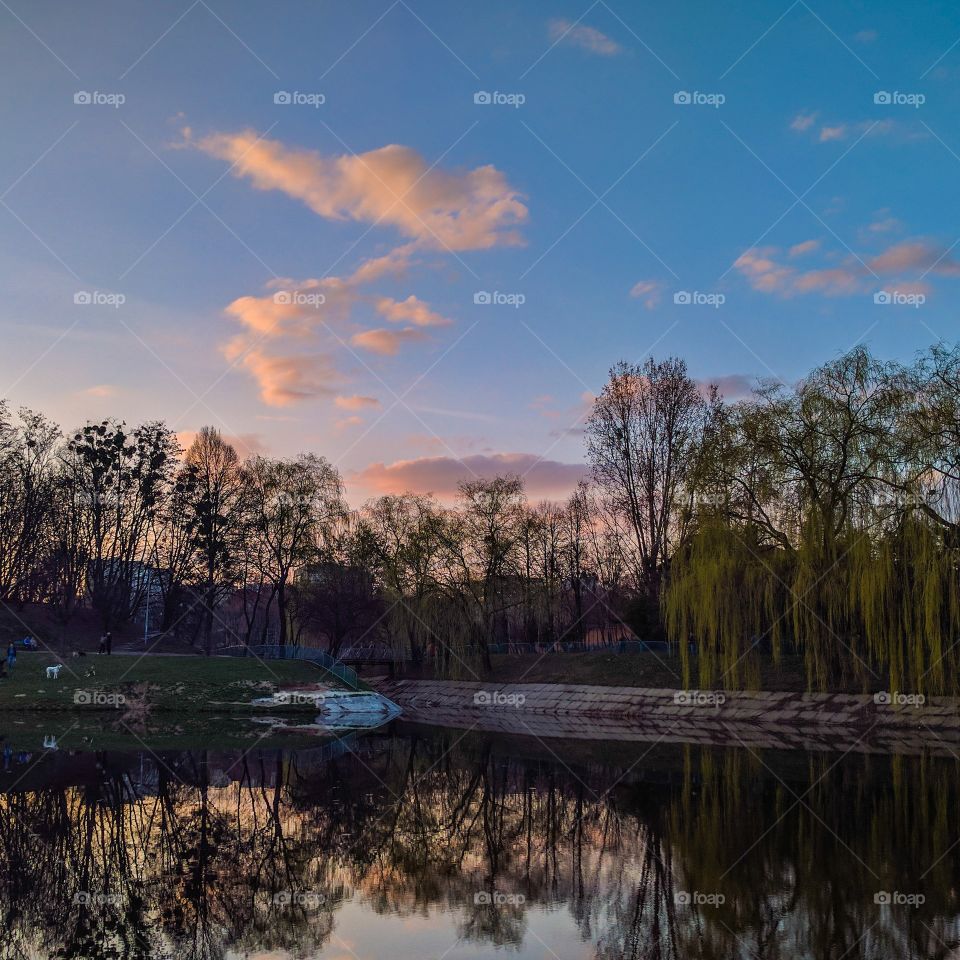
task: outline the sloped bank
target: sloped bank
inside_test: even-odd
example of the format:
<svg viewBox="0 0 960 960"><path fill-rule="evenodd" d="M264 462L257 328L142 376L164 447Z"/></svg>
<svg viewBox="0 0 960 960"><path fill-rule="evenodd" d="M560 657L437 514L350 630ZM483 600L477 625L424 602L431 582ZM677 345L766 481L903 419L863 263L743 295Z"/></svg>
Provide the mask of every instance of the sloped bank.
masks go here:
<svg viewBox="0 0 960 960"><path fill-rule="evenodd" d="M376 689L402 708L404 719L438 725L550 738L640 741L779 749L873 753L928 753L956 756L960 751L960 701L952 698L912 698L903 696L740 691L679 691L668 689L609 687L568 684L493 684L477 681L396 680L381 678L370 681Z"/></svg>

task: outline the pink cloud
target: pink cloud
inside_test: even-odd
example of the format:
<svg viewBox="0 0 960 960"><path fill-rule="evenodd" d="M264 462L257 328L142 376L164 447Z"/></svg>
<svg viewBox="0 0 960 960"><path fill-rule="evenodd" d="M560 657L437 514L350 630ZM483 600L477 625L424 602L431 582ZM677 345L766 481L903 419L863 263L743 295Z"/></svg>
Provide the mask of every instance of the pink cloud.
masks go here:
<svg viewBox="0 0 960 960"><path fill-rule="evenodd" d="M350 396L337 396L334 401L336 406L341 409L353 411L380 407L380 402L376 397L357 395Z"/></svg>
<svg viewBox="0 0 960 960"><path fill-rule="evenodd" d="M420 330L413 328L405 328L398 330L393 330L380 328L361 332L352 336L350 341L353 345L380 355L392 356L397 354L401 346L407 343L425 339L425 334Z"/></svg>
<svg viewBox="0 0 960 960"><path fill-rule="evenodd" d="M648 309L653 309L659 304L661 297L661 286L658 282L650 280L640 280L631 288L630 295L631 297L643 300L644 306Z"/></svg>
<svg viewBox="0 0 960 960"><path fill-rule="evenodd" d="M950 276L960 275L960 262L950 258L946 250L922 240L906 241L892 246L869 262L872 269L880 273L894 273L912 269L923 269Z"/></svg>
<svg viewBox="0 0 960 960"><path fill-rule="evenodd" d="M342 378L335 369L332 358L326 354L292 355L273 355L258 347L251 348L244 338L236 338L227 344L224 350L226 356L250 373L258 384L262 400L270 406L287 406L293 403L331 395Z"/></svg>
<svg viewBox="0 0 960 960"><path fill-rule="evenodd" d="M398 301L388 297L382 297L377 300L376 307L379 313L387 320L394 323L409 322L417 326L439 326L450 325L452 321L431 310L428 304L411 294L404 301Z"/></svg>
<svg viewBox="0 0 960 960"><path fill-rule="evenodd" d="M115 386L107 384L101 384L89 387L81 391L85 396L100 398L107 398L114 397L118 391Z"/></svg>
<svg viewBox="0 0 960 960"><path fill-rule="evenodd" d="M252 129L236 133L215 133L190 142L205 153L230 163L233 176L248 179L257 190L277 190L303 202L318 215L328 219L387 224L424 247L463 251L523 243L516 227L526 220L528 211L519 192L510 185L503 173L491 165L454 173L431 167L416 151L395 143L358 155L326 156L316 151L289 147L278 141L260 138Z"/></svg>
<svg viewBox="0 0 960 960"><path fill-rule="evenodd" d="M900 278L913 271L945 276L960 276L960 261L950 256L947 248L922 239L898 243L872 258L860 260L853 256L847 257L841 265L803 271L779 261L777 248L753 248L744 252L733 264L755 290L785 297L815 293L833 297L855 295L875 290L878 279L896 281L898 290L905 290L909 283ZM927 286L916 279L917 292L926 292Z"/></svg>
<svg viewBox="0 0 960 960"><path fill-rule="evenodd" d="M820 247L820 240L812 239L791 246L789 250L789 256L792 258L803 256L816 250Z"/></svg>
<svg viewBox="0 0 960 960"><path fill-rule="evenodd" d="M354 415L343 418L337 420L334 425L337 432L343 432L347 430L352 429L361 425L365 422L362 417Z"/></svg>
<svg viewBox="0 0 960 960"><path fill-rule="evenodd" d="M274 405L284 405L329 393L325 383L315 381L310 372L312 361L298 364L297 359L307 340L331 347L343 346L348 337L354 345L384 355L395 355L402 344L426 339L417 329L409 327L399 330L375 330L342 335L336 331L346 325L357 305L367 304L391 322L408 322L420 327L449 325L452 321L433 311L428 303L413 295L402 301L366 292L362 286L385 275L403 273L410 264L410 249L408 245L362 264L349 276L306 280L278 279L267 284L271 291L261 296L243 296L231 302L224 312L245 329L225 347L226 354L255 377L260 385L262 399ZM276 347L267 352L261 345L284 337L288 344L278 357ZM329 356L323 381L336 376Z"/></svg>
<svg viewBox="0 0 960 960"><path fill-rule="evenodd" d="M820 129L819 138L819 142L827 142L837 140L841 140L846 137L848 130L848 126L842 123L832 126L824 126Z"/></svg>
<svg viewBox="0 0 960 960"><path fill-rule="evenodd" d="M430 492L444 499L456 495L458 482L479 477L491 478L498 475L513 474L524 476L528 497L533 498L561 499L569 495L579 481L587 476L588 468L583 464L574 464L542 459L530 453L495 453L491 454L472 454L459 460L449 456L426 457L396 461L390 464L374 463L352 476L352 483L375 495L410 491L422 493Z"/></svg>
<svg viewBox="0 0 960 960"><path fill-rule="evenodd" d="M735 401L751 397L756 378L740 374L730 374L717 377L709 378L698 381L701 391L706 395L711 387L716 387L723 398L728 401Z"/></svg>

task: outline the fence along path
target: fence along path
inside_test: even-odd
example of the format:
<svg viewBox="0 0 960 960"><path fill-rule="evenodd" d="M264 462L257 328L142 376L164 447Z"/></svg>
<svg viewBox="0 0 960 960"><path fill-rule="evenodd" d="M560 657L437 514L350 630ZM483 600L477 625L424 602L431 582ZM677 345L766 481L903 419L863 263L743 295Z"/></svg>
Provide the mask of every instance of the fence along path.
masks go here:
<svg viewBox="0 0 960 960"><path fill-rule="evenodd" d="M292 645L239 645L228 647L221 651L221 655L239 657L255 657L262 660L302 660L315 663L336 677L352 690L360 690L360 683L356 672L352 669L322 650Z"/></svg>

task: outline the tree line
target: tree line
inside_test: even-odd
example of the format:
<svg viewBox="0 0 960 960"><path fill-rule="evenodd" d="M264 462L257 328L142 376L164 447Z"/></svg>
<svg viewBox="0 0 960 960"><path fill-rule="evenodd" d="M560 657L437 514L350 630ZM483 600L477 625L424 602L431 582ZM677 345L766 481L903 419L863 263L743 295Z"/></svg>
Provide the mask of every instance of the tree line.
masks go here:
<svg viewBox="0 0 960 960"><path fill-rule="evenodd" d="M716 388L696 382L679 357L615 365L584 426L590 475L564 503L528 501L521 477L507 476L466 480L449 506L426 494L386 495L350 510L338 471L319 455L243 460L217 430L204 427L185 451L162 422L132 428L111 419L66 434L40 414L0 407L0 599L7 604L43 603L55 611L65 630L78 605L94 609L106 627L131 619L147 600L157 605L155 628L205 646L266 641L318 643L334 652L376 638L414 661L430 658L448 675L471 671L503 643L590 642L629 635L673 643L689 683L733 685L755 682L762 657L802 656L811 688L889 682L891 690L956 691L960 674L960 583L958 577L960 462L960 348L940 343L908 363L883 362L861 347L820 366L794 385L762 380L748 398L729 403Z"/></svg>

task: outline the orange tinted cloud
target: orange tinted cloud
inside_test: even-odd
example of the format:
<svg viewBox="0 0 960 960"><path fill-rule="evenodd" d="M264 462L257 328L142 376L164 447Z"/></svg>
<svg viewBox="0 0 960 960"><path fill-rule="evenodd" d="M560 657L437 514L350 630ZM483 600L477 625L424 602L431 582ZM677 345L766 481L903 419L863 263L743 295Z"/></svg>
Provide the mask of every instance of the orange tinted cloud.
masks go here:
<svg viewBox="0 0 960 960"><path fill-rule="evenodd" d="M425 339L425 334L421 331L414 328L405 328L398 330L384 329L380 328L361 332L352 336L350 341L353 345L380 355L391 356L396 355L403 344Z"/></svg>
<svg viewBox="0 0 960 960"><path fill-rule="evenodd" d="M555 499L565 498L572 492L578 482L586 477L588 469L584 464L564 463L552 460L542 460L533 454L525 453L471 454L459 460L448 456L426 457L396 461L390 464L373 463L353 476L352 483L373 495L410 491L424 493L429 492L441 497L450 498L456 494L458 483L478 477L491 478L498 475L515 474L523 476L530 499L546 498Z"/></svg>
<svg viewBox="0 0 960 960"><path fill-rule="evenodd" d="M379 400L374 397L357 395L351 396L337 396L334 401L336 406L341 409L354 411L357 410L371 408L377 408L381 405Z"/></svg>
<svg viewBox="0 0 960 960"><path fill-rule="evenodd" d="M894 273L912 269L923 269L946 275L960 275L960 263L947 255L949 251L924 241L907 241L893 246L870 261L871 268L878 272Z"/></svg>
<svg viewBox="0 0 960 960"><path fill-rule="evenodd" d="M437 326L450 325L452 321L431 310L428 304L411 295L401 302L388 297L382 297L377 300L376 307L379 313L390 322L410 322L417 326Z"/></svg>
<svg viewBox="0 0 960 960"><path fill-rule="evenodd" d="M906 291L908 287L916 292L927 292L927 286L915 279L912 283L904 282L902 275L917 271L947 276L960 276L960 261L950 257L948 249L924 240L914 240L896 244L881 253L866 260L848 256L841 265L803 271L778 261L778 248L753 248L744 252L733 264L756 290L785 297L819 292L826 296L850 296L875 290L879 280L896 280L898 291ZM791 248L791 255L801 248L810 249L809 242Z"/></svg>
<svg viewBox="0 0 960 960"><path fill-rule="evenodd" d="M243 338L237 338L227 344L224 352L229 359L235 361L252 375L258 384L262 401L273 406L287 406L293 403L329 395L335 392L335 387L341 380L330 357L326 354L284 355L271 354L259 347L250 347Z"/></svg>
<svg viewBox="0 0 960 960"><path fill-rule="evenodd" d="M285 405L330 393L328 382L336 379L332 362L327 354L320 379L312 372L317 366L317 355L303 359L299 355L308 340L331 348L343 345L349 334L335 332L345 325L358 305L367 304L391 322L415 324L399 330L377 329L356 333L348 339L355 346L386 356L396 355L402 345L426 339L417 327L443 326L453 322L431 309L430 304L412 294L402 301L365 292L362 285L389 274L401 274L410 264L410 249L408 245L363 263L349 276L305 280L277 279L267 284L271 291L261 296L243 296L231 302L224 312L244 328L244 332L232 340L225 349L228 358L234 359L257 379L264 401L273 405ZM288 343L279 353L275 346L263 351L258 345L284 338ZM245 354L256 343L259 348Z"/></svg>
<svg viewBox="0 0 960 960"><path fill-rule="evenodd" d="M334 427L339 433L362 425L364 421L362 417L355 415L336 420Z"/></svg>
<svg viewBox="0 0 960 960"><path fill-rule="evenodd" d="M110 398L117 394L117 388L112 385L106 384L101 384L86 388L82 392L84 395L97 398Z"/></svg>
<svg viewBox="0 0 960 960"><path fill-rule="evenodd" d="M277 190L302 201L317 214L328 219L388 224L423 246L461 251L522 243L516 227L526 220L528 212L519 192L510 185L503 173L490 164L455 173L433 168L413 149L393 144L358 155L326 156L316 151L289 147L278 141L261 139L252 129L236 133L217 133L192 141L200 150L230 163L233 175L248 179L257 190Z"/></svg>

